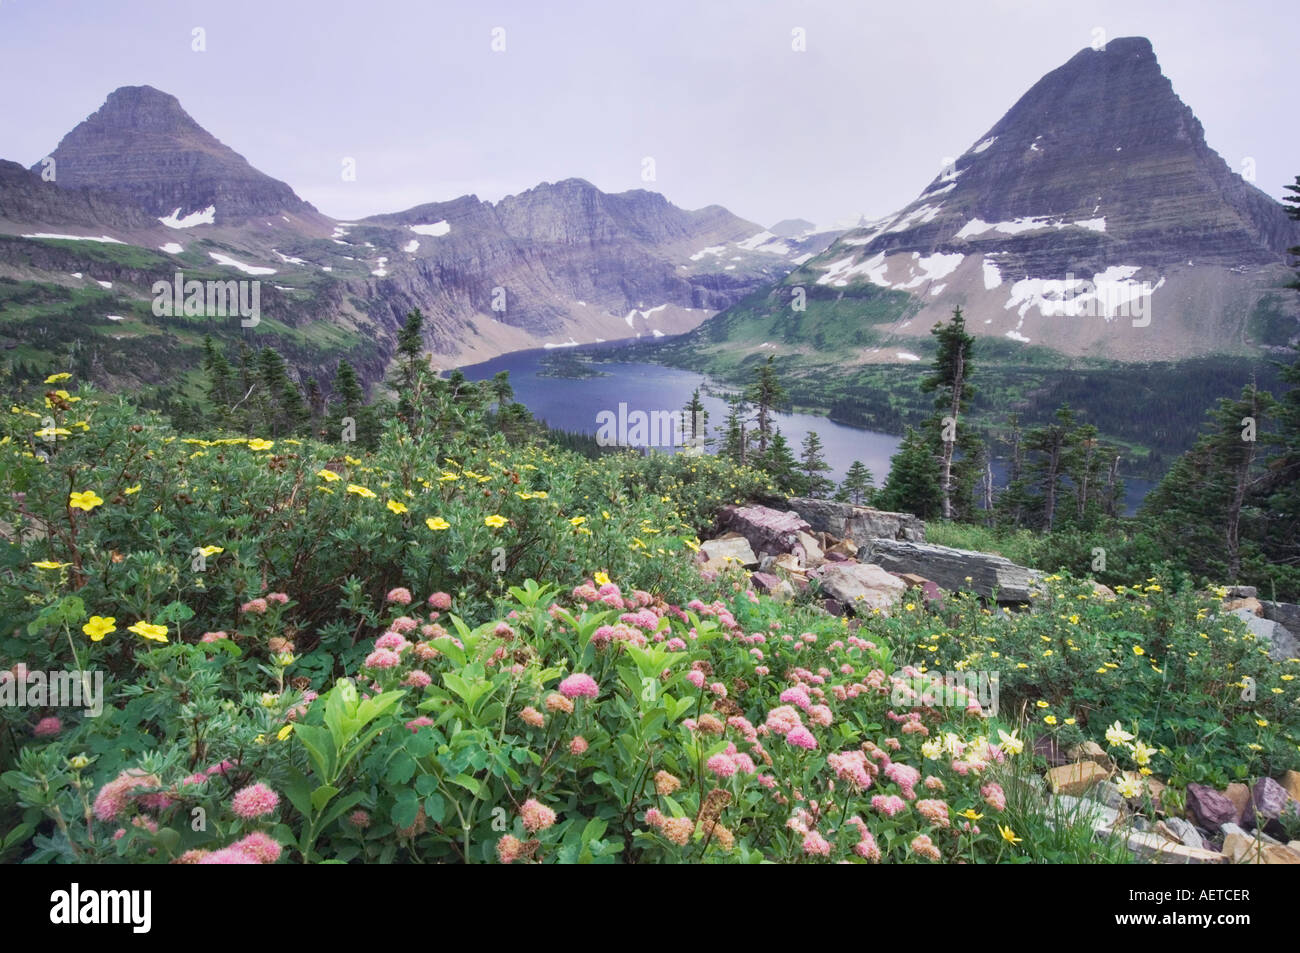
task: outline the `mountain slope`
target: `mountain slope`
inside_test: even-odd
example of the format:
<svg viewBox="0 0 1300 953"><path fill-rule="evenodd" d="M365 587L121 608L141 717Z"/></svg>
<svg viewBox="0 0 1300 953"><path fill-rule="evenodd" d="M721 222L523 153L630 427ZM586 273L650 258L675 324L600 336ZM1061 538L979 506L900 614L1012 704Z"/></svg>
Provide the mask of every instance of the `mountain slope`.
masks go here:
<svg viewBox="0 0 1300 953"><path fill-rule="evenodd" d="M110 94L101 108L69 132L50 155L55 160L56 181L65 188L90 188L126 196L156 216L204 219L207 208L215 210L205 219L220 224L238 224L257 216L316 211L287 185L256 170L243 158L211 135L188 115L175 97L149 86L121 87Z"/></svg>
<svg viewBox="0 0 1300 953"><path fill-rule="evenodd" d="M1285 248L1300 241L1300 233L1276 201L1243 180L1206 144L1201 125L1162 73L1146 38L1112 40L1103 51L1085 49L1035 84L996 124L901 211L844 235L766 295L749 301L696 332L713 349L753 353L777 339L793 353L834 351L842 364L910 361L915 340L961 305L974 332L1004 341L992 353L1014 360L1016 347L1038 345L1062 355L1126 361L1170 360L1209 354L1256 354L1291 343L1296 336L1296 305L1277 290L1287 279ZM803 287L810 303L805 313L791 308L795 287Z"/></svg>
<svg viewBox="0 0 1300 953"><path fill-rule="evenodd" d="M331 220L206 132L172 96L147 86L116 89L98 111L71 131L52 154L54 183L11 163L0 165L0 283L0 339L26 358L78 340L73 322L107 340L99 384L138 387L169 376L176 365L193 364L202 333L271 344L285 352L300 373L328 380L345 352L369 382L382 378L406 313L417 307L426 314L426 343L441 366L480 361L513 350L678 334L779 278L826 246L836 233L809 233L784 241L716 205L688 212L643 189L610 195L577 178L545 184L491 204L471 195L351 222ZM160 321L151 312L151 288L180 270L187 279L257 281L262 287L263 322L253 331L226 317Z"/></svg>

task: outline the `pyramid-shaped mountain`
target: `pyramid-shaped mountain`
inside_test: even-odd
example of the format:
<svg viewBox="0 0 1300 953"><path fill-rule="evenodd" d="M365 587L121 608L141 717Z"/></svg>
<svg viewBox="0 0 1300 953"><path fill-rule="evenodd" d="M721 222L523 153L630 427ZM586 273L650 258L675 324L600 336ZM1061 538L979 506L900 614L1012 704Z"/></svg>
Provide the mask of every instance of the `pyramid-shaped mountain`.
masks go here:
<svg viewBox="0 0 1300 953"><path fill-rule="evenodd" d="M149 86L128 86L113 90L101 108L69 132L51 154L56 163L56 183L67 188L88 188L124 196L156 216L224 225L238 224L255 216L316 211L296 195L288 185L256 170L242 157L202 128L181 106L176 97ZM42 171L39 163L32 171Z"/></svg>
<svg viewBox="0 0 1300 953"><path fill-rule="evenodd" d="M973 331L1069 353L1138 361L1282 346L1290 342L1289 320L1277 321L1275 311L1295 306L1276 290L1286 279L1286 247L1300 243L1297 227L1278 202L1237 175L1206 143L1201 123L1171 88L1146 38L1122 38L1099 49L1085 49L1037 82L992 128L938 174L915 201L895 214L849 233L786 280L786 285L809 285L815 294L839 298L886 289L909 296L893 310L896 321L875 328L886 335L922 336L957 305L964 308ZM861 358L892 361L897 352L885 346ZM1251 334L1262 322L1272 331L1267 341ZM1268 321L1251 320L1266 311Z"/></svg>

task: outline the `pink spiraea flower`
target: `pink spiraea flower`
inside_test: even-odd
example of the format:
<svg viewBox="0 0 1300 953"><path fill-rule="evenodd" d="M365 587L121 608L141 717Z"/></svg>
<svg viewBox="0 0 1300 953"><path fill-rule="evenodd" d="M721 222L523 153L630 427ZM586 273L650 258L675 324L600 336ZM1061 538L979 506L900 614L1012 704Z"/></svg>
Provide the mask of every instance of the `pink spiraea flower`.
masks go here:
<svg viewBox="0 0 1300 953"><path fill-rule="evenodd" d="M597 683L591 676L581 673L575 673L562 680L558 687L561 694L570 699L579 698L594 698L598 696L599 690Z"/></svg>
<svg viewBox="0 0 1300 953"><path fill-rule="evenodd" d="M399 587L393 589L388 592L385 598L388 603L403 605L409 605L412 600L412 596L409 590L403 587Z"/></svg>
<svg viewBox="0 0 1300 953"><path fill-rule="evenodd" d="M556 821L557 817L555 811L534 799L530 798L522 805L521 815L525 829L532 833L551 827Z"/></svg>
<svg viewBox="0 0 1300 953"><path fill-rule="evenodd" d="M246 819L252 819L268 815L275 810L279 802L279 795L261 781L240 789L234 796L231 802L231 809L237 815Z"/></svg>

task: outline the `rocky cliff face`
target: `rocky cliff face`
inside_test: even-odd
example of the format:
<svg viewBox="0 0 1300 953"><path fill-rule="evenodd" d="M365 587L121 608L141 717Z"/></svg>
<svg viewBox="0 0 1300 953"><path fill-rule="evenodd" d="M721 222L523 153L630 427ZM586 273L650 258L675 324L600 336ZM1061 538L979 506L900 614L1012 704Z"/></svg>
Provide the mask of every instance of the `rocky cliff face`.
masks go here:
<svg viewBox="0 0 1300 953"><path fill-rule="evenodd" d="M144 229L156 227L158 223L143 209L129 200L104 192L86 188L62 188L13 162L0 159L0 219L16 223L39 223L45 226L108 230L121 228Z"/></svg>
<svg viewBox="0 0 1300 953"><path fill-rule="evenodd" d="M176 215L179 219L214 208L212 219L218 224L237 224L252 217L291 212L315 212L289 186L254 169L246 160L205 131L185 111L175 97L146 85L115 89L101 108L66 135L51 154L56 163L56 182L67 189L89 188L125 196L157 217Z"/></svg>
<svg viewBox="0 0 1300 953"><path fill-rule="evenodd" d="M1285 279L1285 248L1300 241L1300 233L1278 202L1242 179L1206 144L1201 123L1175 93L1146 38L1113 39L1103 50L1085 49L1037 82L988 132L938 174L914 202L893 215L847 234L786 282L812 285L812 293L839 299L883 288L908 293L911 302L885 330L901 337L922 336L960 304L973 331L1023 344L1043 345L1069 354L1147 360L1256 349L1285 341L1252 339L1249 317L1260 307L1294 308L1294 302L1272 302L1272 293ZM893 360L894 349L864 360Z"/></svg>

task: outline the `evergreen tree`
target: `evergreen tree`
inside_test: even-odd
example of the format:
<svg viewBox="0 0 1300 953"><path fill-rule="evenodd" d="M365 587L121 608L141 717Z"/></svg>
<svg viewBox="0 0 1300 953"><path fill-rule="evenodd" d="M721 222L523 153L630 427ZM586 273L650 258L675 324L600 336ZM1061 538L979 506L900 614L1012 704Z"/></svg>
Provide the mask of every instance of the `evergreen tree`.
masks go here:
<svg viewBox="0 0 1300 953"><path fill-rule="evenodd" d="M688 447L703 451L708 444L713 442L708 438L708 414L705 410L700 395L700 391L697 387L683 408L684 434Z"/></svg>
<svg viewBox="0 0 1300 953"><path fill-rule="evenodd" d="M859 460L854 460L848 469L836 495L836 499L845 502L861 505L870 504L873 488L873 477L870 470Z"/></svg>
<svg viewBox="0 0 1300 953"><path fill-rule="evenodd" d="M797 461L786 439L779 429L773 428L771 432L767 450L759 453L756 460L757 466L766 473L781 492L789 494L796 492L800 479Z"/></svg>
<svg viewBox="0 0 1300 953"><path fill-rule="evenodd" d="M1039 492L1038 502L1042 527L1050 533L1056 521L1062 478L1065 472L1068 456L1073 447L1075 420L1073 411L1064 403L1055 413L1056 422L1029 431L1024 437L1024 445L1027 452L1037 454L1029 463L1027 468Z"/></svg>
<svg viewBox="0 0 1300 953"><path fill-rule="evenodd" d="M974 339L966 330L961 309L957 306L949 323L938 323L930 330L939 344L931 373L921 381L922 392L935 392L936 419L931 424L939 439L941 511L944 519L951 519L968 509L975 476L979 469L980 444L972 428L961 419L974 392L969 382L973 368L971 359Z"/></svg>
<svg viewBox="0 0 1300 953"><path fill-rule="evenodd" d="M800 469L798 491L805 496L819 499L823 498L835 489L835 483L823 475L831 469L824 456L824 447L817 432L811 430L805 435L801 448Z"/></svg>
<svg viewBox="0 0 1300 953"><path fill-rule="evenodd" d="M749 435L745 427L749 413L748 403L742 395L733 395L727 398L728 413L724 426L724 433L721 454L740 467L748 464L748 447Z"/></svg>
<svg viewBox="0 0 1300 953"><path fill-rule="evenodd" d="M1144 500L1140 514L1162 548L1192 572L1220 582L1237 582L1247 555L1259 549L1250 535L1242 530L1251 517L1252 501L1259 487L1267 482L1264 424L1276 405L1270 394L1248 385L1236 400L1223 399L1208 415L1211 429L1175 463L1159 486Z"/></svg>
<svg viewBox="0 0 1300 953"><path fill-rule="evenodd" d="M779 381L774 365L774 355L769 355L766 361L756 368L754 381L748 392L748 399L754 406L756 414L757 440L759 456L765 455L773 435L774 426L772 418L776 405L785 399L785 392Z"/></svg>
<svg viewBox="0 0 1300 953"><path fill-rule="evenodd" d="M424 319L418 307L409 313L397 336L395 389L398 397L397 412L413 432L418 431L417 410L421 407L425 373L428 369L428 362L424 356L422 331Z"/></svg>
<svg viewBox="0 0 1300 953"><path fill-rule="evenodd" d="M941 514L943 502L939 484L940 480L939 462L925 436L908 426L899 449L891 459L890 471L885 483L877 496L877 506L886 510L910 513L922 519L931 519Z"/></svg>

